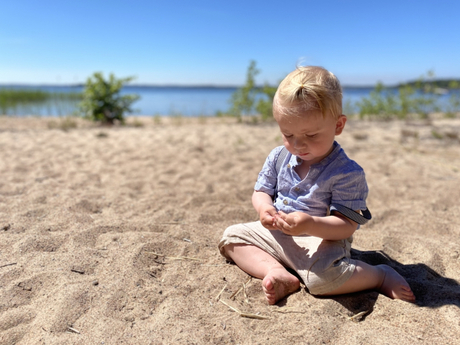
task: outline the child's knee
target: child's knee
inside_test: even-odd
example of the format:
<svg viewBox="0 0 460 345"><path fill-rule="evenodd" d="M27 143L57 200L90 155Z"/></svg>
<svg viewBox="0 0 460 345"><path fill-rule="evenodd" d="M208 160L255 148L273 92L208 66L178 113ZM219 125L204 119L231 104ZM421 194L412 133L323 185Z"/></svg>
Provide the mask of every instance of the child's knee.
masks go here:
<svg viewBox="0 0 460 345"><path fill-rule="evenodd" d="M232 225L226 228L223 234L223 237L230 237L234 235L234 234L239 232L241 228L241 224L234 224L236 225Z"/></svg>
<svg viewBox="0 0 460 345"><path fill-rule="evenodd" d="M226 258L231 261L229 253L236 244L249 244L245 239L244 241L245 235L244 228L243 224L238 224L227 227L224 232L220 242L219 241L218 247L221 254Z"/></svg>
<svg viewBox="0 0 460 345"><path fill-rule="evenodd" d="M332 265L325 267L319 265L315 268L313 267L302 277L307 288L312 295L322 295L332 291L344 284L347 280L351 278L355 268L354 260L345 257Z"/></svg>

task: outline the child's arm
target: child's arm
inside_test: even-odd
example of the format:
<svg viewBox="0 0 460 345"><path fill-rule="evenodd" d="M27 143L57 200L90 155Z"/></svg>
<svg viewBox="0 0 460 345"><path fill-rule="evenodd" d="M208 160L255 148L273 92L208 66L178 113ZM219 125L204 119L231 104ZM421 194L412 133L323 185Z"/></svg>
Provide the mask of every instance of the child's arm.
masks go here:
<svg viewBox="0 0 460 345"><path fill-rule="evenodd" d="M354 233L357 228L357 223L337 213L331 216L321 217L311 216L302 212L294 212L289 214L279 211L278 215L275 218L275 222L276 228L287 234L292 236L303 235L309 235L329 240L339 240L348 238Z"/></svg>
<svg viewBox="0 0 460 345"><path fill-rule="evenodd" d="M277 228L275 225L275 218L278 213L276 209L273 205L273 202L271 196L264 192L258 191L254 191L252 198L252 202L255 209L258 213L261 222L264 227L270 230L276 230Z"/></svg>

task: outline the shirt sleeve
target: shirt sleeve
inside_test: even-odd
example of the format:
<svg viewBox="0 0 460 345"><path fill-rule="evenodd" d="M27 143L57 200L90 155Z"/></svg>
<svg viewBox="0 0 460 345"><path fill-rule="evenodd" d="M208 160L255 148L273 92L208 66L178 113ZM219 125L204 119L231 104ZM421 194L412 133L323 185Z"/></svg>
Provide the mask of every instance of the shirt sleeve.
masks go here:
<svg viewBox="0 0 460 345"><path fill-rule="evenodd" d="M274 196L278 177L276 171L276 160L280 152L283 148L283 146L279 146L272 150L268 156L259 174L255 185L254 190L264 192L271 196Z"/></svg>
<svg viewBox="0 0 460 345"><path fill-rule="evenodd" d="M359 166L359 169L354 169L346 173L339 175L332 187L332 195L331 204L336 204L341 205L353 210L366 210L366 199L368 195L368 188L364 172Z"/></svg>

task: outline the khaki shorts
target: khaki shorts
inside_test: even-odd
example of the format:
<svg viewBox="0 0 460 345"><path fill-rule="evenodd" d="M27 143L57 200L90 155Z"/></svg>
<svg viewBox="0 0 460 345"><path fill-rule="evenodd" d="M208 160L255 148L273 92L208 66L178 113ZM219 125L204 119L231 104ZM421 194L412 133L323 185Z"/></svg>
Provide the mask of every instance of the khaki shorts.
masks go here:
<svg viewBox="0 0 460 345"><path fill-rule="evenodd" d="M271 255L284 266L293 269L299 276L311 294L325 294L338 288L350 278L355 269L355 261L350 256L352 237L344 240L331 241L307 235L297 236L291 236L277 230L268 230L258 222L233 225L226 229L218 246L222 255L232 262L223 249L228 244L242 244L255 245Z"/></svg>

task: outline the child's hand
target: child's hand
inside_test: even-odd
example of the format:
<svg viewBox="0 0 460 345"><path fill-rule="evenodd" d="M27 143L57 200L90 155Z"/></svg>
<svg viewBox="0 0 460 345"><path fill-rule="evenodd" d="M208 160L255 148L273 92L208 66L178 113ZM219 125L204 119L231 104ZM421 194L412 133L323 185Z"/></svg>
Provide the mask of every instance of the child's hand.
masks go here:
<svg viewBox="0 0 460 345"><path fill-rule="evenodd" d="M260 222L261 222L264 227L270 230L276 230L277 228L275 225L275 218L278 214L276 208L270 205L266 205L268 206L263 206L259 211Z"/></svg>
<svg viewBox="0 0 460 345"><path fill-rule="evenodd" d="M280 230L284 233L288 235L294 236L307 234L308 224L314 219L309 215L302 212L294 212L287 214L281 211L279 211L275 219L276 228Z"/></svg>

